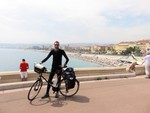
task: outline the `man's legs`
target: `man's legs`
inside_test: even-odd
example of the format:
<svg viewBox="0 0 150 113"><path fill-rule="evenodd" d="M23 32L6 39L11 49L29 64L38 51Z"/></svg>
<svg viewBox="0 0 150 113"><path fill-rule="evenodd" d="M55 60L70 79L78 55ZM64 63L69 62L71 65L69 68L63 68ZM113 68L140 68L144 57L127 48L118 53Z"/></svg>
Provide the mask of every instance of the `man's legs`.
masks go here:
<svg viewBox="0 0 150 113"><path fill-rule="evenodd" d="M150 78L150 66L149 65L145 65L145 68L146 78Z"/></svg>
<svg viewBox="0 0 150 113"><path fill-rule="evenodd" d="M147 75L150 79L150 65L148 65L147 68Z"/></svg>
<svg viewBox="0 0 150 113"><path fill-rule="evenodd" d="M21 72L20 71L20 76L22 81L24 81L23 73Z"/></svg>
<svg viewBox="0 0 150 113"><path fill-rule="evenodd" d="M60 72L57 76L57 82L58 88L60 88L60 84L62 71L61 69ZM59 96L59 91L56 91L55 98L58 98Z"/></svg>
<svg viewBox="0 0 150 113"><path fill-rule="evenodd" d="M52 83L52 80L55 74L55 72L51 72L49 77L48 82L49 83ZM49 94L50 86L48 83L47 87L46 95L47 94Z"/></svg>
<svg viewBox="0 0 150 113"><path fill-rule="evenodd" d="M20 72L20 76L22 81L27 81L28 73L26 72Z"/></svg>
<svg viewBox="0 0 150 113"><path fill-rule="evenodd" d="M24 81L27 81L28 75L28 73L26 71L24 74Z"/></svg>
<svg viewBox="0 0 150 113"><path fill-rule="evenodd" d="M47 88L46 93L42 98L42 99L50 97L49 96L49 94L50 86L51 85L47 84ZM51 83L54 76L55 72L51 72L49 76L48 83Z"/></svg>

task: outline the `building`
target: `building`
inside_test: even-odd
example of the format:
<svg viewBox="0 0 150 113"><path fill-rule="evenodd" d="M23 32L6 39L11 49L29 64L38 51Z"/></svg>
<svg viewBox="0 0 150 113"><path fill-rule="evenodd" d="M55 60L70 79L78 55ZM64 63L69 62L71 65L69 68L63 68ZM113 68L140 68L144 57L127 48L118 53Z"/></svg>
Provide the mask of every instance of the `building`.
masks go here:
<svg viewBox="0 0 150 113"><path fill-rule="evenodd" d="M134 42L121 42L118 44L114 45L114 48L119 55L121 52L126 50L127 48L136 46L136 43Z"/></svg>
<svg viewBox="0 0 150 113"><path fill-rule="evenodd" d="M143 52L147 51L145 50L150 50L150 40L139 40L138 42L137 40L137 45L141 50Z"/></svg>
<svg viewBox="0 0 150 113"><path fill-rule="evenodd" d="M127 48L132 47L139 47L142 53L146 52L145 51L145 50L150 49L150 40L141 40L137 41L133 42L134 41L130 42L122 42L118 44L114 45L114 47L113 47L119 55L121 52L126 50Z"/></svg>
<svg viewBox="0 0 150 113"><path fill-rule="evenodd" d="M94 45L96 46L92 46L91 49L91 53L105 54L112 54L113 50L112 52L113 48L113 46L112 45L106 46Z"/></svg>
<svg viewBox="0 0 150 113"><path fill-rule="evenodd" d="M102 48L102 46L96 45L95 46L91 46L91 53L98 53Z"/></svg>

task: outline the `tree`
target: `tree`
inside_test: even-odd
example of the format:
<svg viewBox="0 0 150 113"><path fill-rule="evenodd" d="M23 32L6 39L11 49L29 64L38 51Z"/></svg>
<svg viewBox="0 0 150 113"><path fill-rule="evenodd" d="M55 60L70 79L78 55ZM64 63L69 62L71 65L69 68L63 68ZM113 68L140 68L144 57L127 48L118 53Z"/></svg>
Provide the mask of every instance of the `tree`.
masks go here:
<svg viewBox="0 0 150 113"><path fill-rule="evenodd" d="M117 55L118 54L115 49L114 50L113 47L111 51L113 55Z"/></svg>
<svg viewBox="0 0 150 113"><path fill-rule="evenodd" d="M142 53L140 49L140 48L135 46L134 49L134 54L138 56L142 55Z"/></svg>
<svg viewBox="0 0 150 113"><path fill-rule="evenodd" d="M99 51L98 49L99 53L100 54L106 54L107 52L105 48L101 48Z"/></svg>
<svg viewBox="0 0 150 113"><path fill-rule="evenodd" d="M126 49L126 50L121 52L121 55L128 55L132 53L136 55L141 55L141 51L139 47L133 46L135 47L130 47Z"/></svg>

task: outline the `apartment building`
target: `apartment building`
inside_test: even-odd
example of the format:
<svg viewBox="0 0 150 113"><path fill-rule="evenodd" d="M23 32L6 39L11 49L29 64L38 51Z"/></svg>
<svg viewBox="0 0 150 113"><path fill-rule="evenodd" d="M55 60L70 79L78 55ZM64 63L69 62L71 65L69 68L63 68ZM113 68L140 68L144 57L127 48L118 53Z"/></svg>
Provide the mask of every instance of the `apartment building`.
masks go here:
<svg viewBox="0 0 150 113"><path fill-rule="evenodd" d="M133 42L134 41L130 42L122 42L118 44L114 45L114 47L113 47L116 51L118 54L130 47L135 47L135 46L140 48L141 52L143 52L143 54L146 50L150 49L150 40L141 40L137 41Z"/></svg>

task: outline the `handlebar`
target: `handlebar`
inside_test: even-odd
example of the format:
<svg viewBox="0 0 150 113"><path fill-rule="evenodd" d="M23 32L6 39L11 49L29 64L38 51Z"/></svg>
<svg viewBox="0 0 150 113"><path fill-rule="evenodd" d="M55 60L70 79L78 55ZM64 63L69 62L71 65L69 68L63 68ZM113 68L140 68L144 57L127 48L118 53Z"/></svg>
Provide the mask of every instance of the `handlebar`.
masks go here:
<svg viewBox="0 0 150 113"><path fill-rule="evenodd" d="M34 67L34 71L38 73L50 73L50 69L47 68L40 63L35 63ZM58 66L60 67L63 69L68 67L66 65L64 66L62 67L63 66Z"/></svg>

